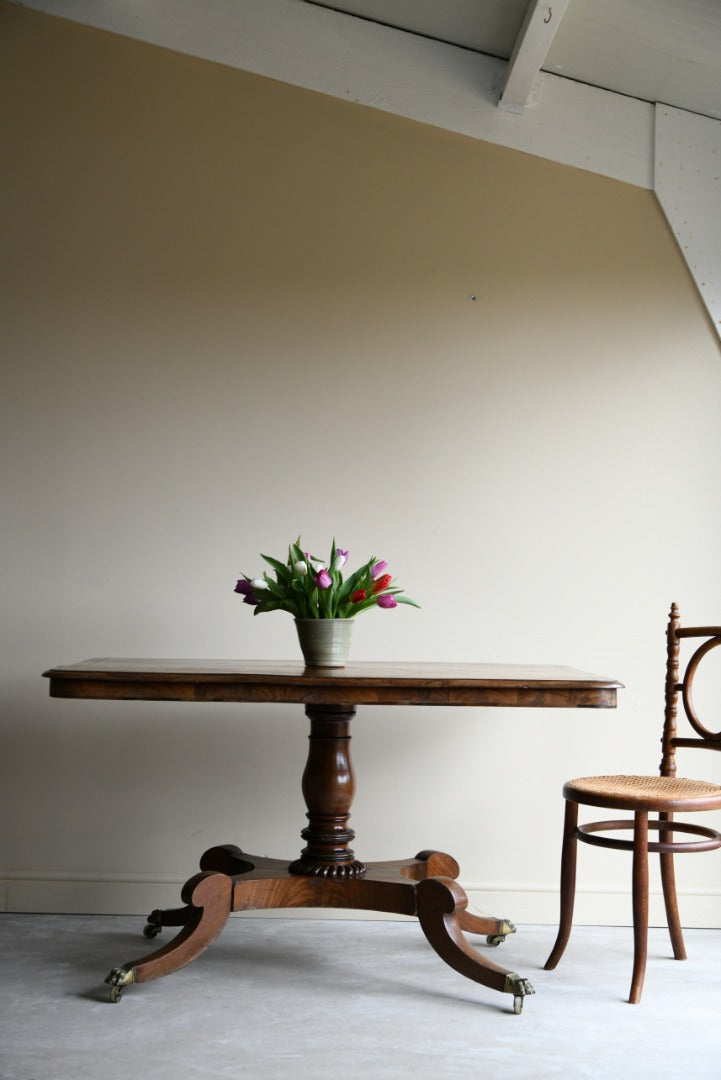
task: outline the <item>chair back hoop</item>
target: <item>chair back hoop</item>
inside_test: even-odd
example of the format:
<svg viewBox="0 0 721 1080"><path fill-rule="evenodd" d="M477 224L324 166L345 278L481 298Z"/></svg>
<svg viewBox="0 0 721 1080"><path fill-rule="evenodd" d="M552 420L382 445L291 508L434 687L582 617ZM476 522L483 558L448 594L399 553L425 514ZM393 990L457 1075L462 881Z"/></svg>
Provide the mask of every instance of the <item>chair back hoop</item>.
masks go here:
<svg viewBox="0 0 721 1080"><path fill-rule="evenodd" d="M721 746L721 731L715 732L708 729L700 720L696 712L693 702L693 681L698 667L702 659L712 650L721 644L721 633L718 628L705 628L710 631L716 634L701 645L693 654L687 665L682 685L682 699L685 712L690 724L703 740ZM703 628L699 631L703 634Z"/></svg>
<svg viewBox="0 0 721 1080"><path fill-rule="evenodd" d="M668 777L676 776L676 748L681 746L721 750L721 731L715 732L705 726L698 716L693 699L693 683L700 663L709 652L721 644L721 626L704 626L682 627L678 604L672 603L666 632L667 646L664 723L662 738L662 759L660 765L660 775ZM682 674L679 659L681 640L686 638L707 639L702 642L684 665ZM677 733L677 721L679 692L681 696L684 714L697 738L679 737Z"/></svg>

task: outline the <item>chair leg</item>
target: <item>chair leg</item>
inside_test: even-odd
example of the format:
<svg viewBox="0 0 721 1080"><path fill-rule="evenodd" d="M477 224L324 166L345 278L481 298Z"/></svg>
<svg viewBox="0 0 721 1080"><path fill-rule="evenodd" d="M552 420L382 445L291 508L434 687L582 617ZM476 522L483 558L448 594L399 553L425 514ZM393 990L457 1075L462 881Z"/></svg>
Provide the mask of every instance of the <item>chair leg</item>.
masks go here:
<svg viewBox="0 0 721 1080"><path fill-rule="evenodd" d="M678 909L675 881L674 857L672 852L661 852L660 858L661 877L667 921L671 941L675 959L680 960L686 960L686 952ZM659 819L669 821L673 820L673 814L664 812L659 814ZM669 832L664 832L662 838L671 841L673 835Z"/></svg>
<svg viewBox="0 0 721 1080"><path fill-rule="evenodd" d="M634 962L629 1002L635 1004L640 1001L644 980L647 956L648 920L648 811L636 811L634 815L634 838L632 880L634 941Z"/></svg>
<svg viewBox="0 0 721 1080"><path fill-rule="evenodd" d="M544 966L545 971L555 969L564 952L570 936L573 916L576 878L578 804L572 801L566 800L561 866L560 899L560 915L558 935L552 950Z"/></svg>

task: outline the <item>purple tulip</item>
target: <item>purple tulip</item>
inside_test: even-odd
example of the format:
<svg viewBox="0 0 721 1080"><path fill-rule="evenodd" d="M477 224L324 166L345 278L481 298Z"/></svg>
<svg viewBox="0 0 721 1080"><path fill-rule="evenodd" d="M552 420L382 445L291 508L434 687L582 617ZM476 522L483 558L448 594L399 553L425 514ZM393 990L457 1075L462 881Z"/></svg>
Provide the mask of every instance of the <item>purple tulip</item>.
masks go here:
<svg viewBox="0 0 721 1080"><path fill-rule="evenodd" d="M375 579L382 575L386 569L388 565L386 561L380 560L375 563L371 568L371 577Z"/></svg>
<svg viewBox="0 0 721 1080"><path fill-rule="evenodd" d="M326 569L321 569L316 576L316 585L322 589L326 589L331 586L332 580Z"/></svg>
<svg viewBox="0 0 721 1080"><path fill-rule="evenodd" d="M250 605L255 606L260 602L255 594L252 582L244 578L237 581L234 591L244 596L243 602Z"/></svg>
<svg viewBox="0 0 721 1080"><path fill-rule="evenodd" d="M387 594L381 594L376 597L376 602L379 607L385 609L390 609L398 606L394 595L386 593Z"/></svg>

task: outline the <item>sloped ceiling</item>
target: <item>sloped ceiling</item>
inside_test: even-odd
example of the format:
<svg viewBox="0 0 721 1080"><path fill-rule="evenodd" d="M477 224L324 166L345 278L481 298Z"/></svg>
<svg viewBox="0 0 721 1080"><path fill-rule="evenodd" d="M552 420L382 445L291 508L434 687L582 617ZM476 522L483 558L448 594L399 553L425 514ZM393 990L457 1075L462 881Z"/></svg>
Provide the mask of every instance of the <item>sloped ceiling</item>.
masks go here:
<svg viewBox="0 0 721 1080"><path fill-rule="evenodd" d="M642 100L666 104L721 120L721 0L549 0L538 5L540 22L558 23L540 67L543 71ZM319 5L506 60L511 57L529 8L529 0L339 0Z"/></svg>
<svg viewBox="0 0 721 1080"><path fill-rule="evenodd" d="M721 0L332 0L64 0L8 0L27 7L376 108L655 190L718 333L721 337Z"/></svg>

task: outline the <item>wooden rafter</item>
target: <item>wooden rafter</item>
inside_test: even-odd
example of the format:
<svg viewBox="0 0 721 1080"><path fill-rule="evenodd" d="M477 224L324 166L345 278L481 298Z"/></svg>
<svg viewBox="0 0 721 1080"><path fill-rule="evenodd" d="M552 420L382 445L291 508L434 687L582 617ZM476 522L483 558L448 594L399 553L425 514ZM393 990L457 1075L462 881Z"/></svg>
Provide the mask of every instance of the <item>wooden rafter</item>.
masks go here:
<svg viewBox="0 0 721 1080"><path fill-rule="evenodd" d="M537 77L542 67L569 0L530 0L524 19L509 60L506 78L499 102L499 108L515 112L522 112L527 106Z"/></svg>

